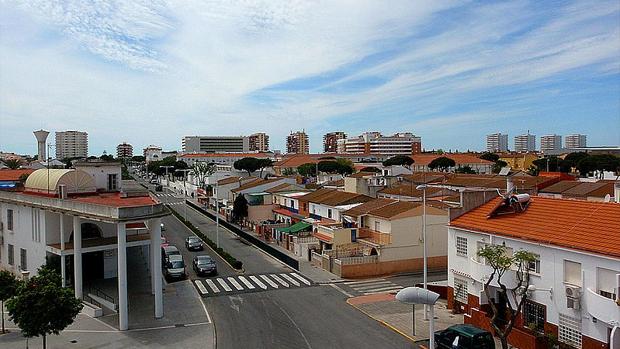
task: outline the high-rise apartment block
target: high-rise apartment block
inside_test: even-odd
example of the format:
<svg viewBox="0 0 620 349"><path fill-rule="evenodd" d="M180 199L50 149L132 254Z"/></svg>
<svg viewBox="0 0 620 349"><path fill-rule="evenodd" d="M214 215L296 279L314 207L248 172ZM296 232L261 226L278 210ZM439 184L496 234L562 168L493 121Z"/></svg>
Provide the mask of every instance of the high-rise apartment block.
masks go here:
<svg viewBox="0 0 620 349"><path fill-rule="evenodd" d="M493 134L487 135L486 140L486 148L488 152L508 152L508 135L500 133L495 133Z"/></svg>
<svg viewBox="0 0 620 349"><path fill-rule="evenodd" d="M303 131L292 132L287 136L286 145L287 149L287 153L305 154L309 154L309 142L307 134Z"/></svg>
<svg viewBox="0 0 620 349"><path fill-rule="evenodd" d="M75 131L72 130L68 131L55 132L56 152L56 159L77 158L84 158L88 157L88 132Z"/></svg>
<svg viewBox="0 0 620 349"><path fill-rule="evenodd" d="M514 150L517 152L532 152L536 150L536 136L528 133L520 135L514 137L515 146Z"/></svg>
<svg viewBox="0 0 620 349"><path fill-rule="evenodd" d="M541 152L546 153L546 152L555 151L561 150L562 146L562 136L553 134L554 135L547 135L541 136L540 141L540 148Z"/></svg>
<svg viewBox="0 0 620 349"><path fill-rule="evenodd" d="M347 136L344 132L340 131L336 131L338 132L331 132L324 135L323 140L323 149L325 153L336 153L338 150L338 140L345 139L347 138Z"/></svg>
<svg viewBox="0 0 620 349"><path fill-rule="evenodd" d="M236 152L249 152L249 137L243 136L185 136L182 140L182 151L185 153L213 153Z"/></svg>
<svg viewBox="0 0 620 349"><path fill-rule="evenodd" d="M249 151L254 152L265 152L269 151L269 136L265 133L261 132L259 133L255 133L249 136Z"/></svg>
<svg viewBox="0 0 620 349"><path fill-rule="evenodd" d="M582 134L572 134L570 135L566 135L564 138L565 146L563 146L567 149L571 149L587 147L587 139L586 135Z"/></svg>
<svg viewBox="0 0 620 349"><path fill-rule="evenodd" d="M384 136L379 132L366 132L357 137L338 140L338 153L381 154L390 156L401 155L413 155L421 152L421 138L410 133L399 133L389 136Z"/></svg>
<svg viewBox="0 0 620 349"><path fill-rule="evenodd" d="M119 144L116 149L117 151L117 158L131 158L133 155L133 147L132 145L125 142Z"/></svg>

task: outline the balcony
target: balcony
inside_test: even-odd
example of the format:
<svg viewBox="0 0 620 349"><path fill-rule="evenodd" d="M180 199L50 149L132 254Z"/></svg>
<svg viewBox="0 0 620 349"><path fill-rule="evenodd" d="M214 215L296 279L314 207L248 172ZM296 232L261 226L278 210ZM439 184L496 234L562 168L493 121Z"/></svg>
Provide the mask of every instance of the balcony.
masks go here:
<svg viewBox="0 0 620 349"><path fill-rule="evenodd" d="M116 249L117 247L118 238L115 236L111 237L88 239L82 239L82 252L85 253L112 249ZM126 239L127 243L127 247L131 247L150 244L150 233L136 233L134 234L127 234ZM59 255L61 254L61 244L59 243L47 244L47 251ZM65 242L65 248L64 253L69 255L73 254L73 241Z"/></svg>
<svg viewBox="0 0 620 349"><path fill-rule="evenodd" d="M590 315L601 321L613 326L620 326L620 304L616 303L614 300L600 295L596 292L589 288L587 288L583 295L583 300L585 304L585 308Z"/></svg>
<svg viewBox="0 0 620 349"><path fill-rule="evenodd" d="M382 246L390 244L392 237L390 233L386 233L380 232L363 227L358 229L358 233L357 238L360 242L368 243L373 245Z"/></svg>

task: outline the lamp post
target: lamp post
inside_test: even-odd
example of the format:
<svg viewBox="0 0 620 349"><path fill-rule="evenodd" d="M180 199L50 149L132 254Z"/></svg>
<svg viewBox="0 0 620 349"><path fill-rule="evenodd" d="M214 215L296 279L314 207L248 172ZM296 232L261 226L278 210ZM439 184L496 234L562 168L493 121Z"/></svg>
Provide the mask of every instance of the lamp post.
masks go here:
<svg viewBox="0 0 620 349"><path fill-rule="evenodd" d="M434 340L434 305L439 297L438 293L417 287L408 287L400 290L396 295L396 299L403 303L413 305L414 312L415 314L415 304L423 304L427 307L430 306L430 310L431 318L429 324L429 349L435 349ZM413 315L414 325L414 337L415 335L415 315Z"/></svg>
<svg viewBox="0 0 620 349"><path fill-rule="evenodd" d="M215 191L216 201L215 206L216 206L215 210L216 222L216 245L219 249L219 183L217 163L215 166L215 178L216 182Z"/></svg>
<svg viewBox="0 0 620 349"><path fill-rule="evenodd" d="M185 169L181 170L176 170L179 172L183 172L183 200L184 214L184 218L186 222L187 220L187 205L185 201L186 199L186 181L187 173L192 170L190 169Z"/></svg>
<svg viewBox="0 0 620 349"><path fill-rule="evenodd" d="M427 247L426 224L426 194L427 184L415 186L417 190L423 190L423 285L424 289L427 289ZM428 321L428 306L425 305L424 310L424 319Z"/></svg>

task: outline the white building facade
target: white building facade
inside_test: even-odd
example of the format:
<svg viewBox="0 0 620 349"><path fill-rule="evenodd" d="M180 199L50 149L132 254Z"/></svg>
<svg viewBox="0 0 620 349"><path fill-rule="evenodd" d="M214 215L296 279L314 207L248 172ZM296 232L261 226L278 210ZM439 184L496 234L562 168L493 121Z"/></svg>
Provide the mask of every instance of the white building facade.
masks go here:
<svg viewBox="0 0 620 349"><path fill-rule="evenodd" d="M486 148L488 152L508 152L508 134L496 133L494 134L487 135L486 140Z"/></svg>
<svg viewBox="0 0 620 349"><path fill-rule="evenodd" d="M55 133L56 151L56 159L75 158L84 158L88 157L88 133L79 131L64 131Z"/></svg>

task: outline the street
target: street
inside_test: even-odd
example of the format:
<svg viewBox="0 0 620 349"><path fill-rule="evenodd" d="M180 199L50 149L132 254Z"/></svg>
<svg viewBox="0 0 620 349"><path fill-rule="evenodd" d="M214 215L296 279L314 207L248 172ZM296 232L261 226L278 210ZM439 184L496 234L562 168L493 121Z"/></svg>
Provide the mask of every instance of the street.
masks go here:
<svg viewBox="0 0 620 349"><path fill-rule="evenodd" d="M163 219L166 229L164 233L170 243L178 247L188 264L195 254L209 254L217 261L219 274L214 277L197 277L192 269L188 268L189 277L195 285L197 279L208 293L202 293L205 298L205 303L215 325L218 348L402 348L412 346L408 340L354 309L345 302L347 298L343 293L329 285L307 285L302 281L307 279L285 266L252 246L244 244L220 227L220 246L244 263L244 272L242 276L231 268L207 246L203 252L190 252L185 249L184 239L192 233L173 215ZM215 222L187 206L187 218L215 241ZM183 216L185 212L182 202L183 198L178 198L166 191L155 194ZM255 288L250 291L243 278ZM220 292L214 292L213 284ZM225 290L225 284L230 291ZM297 281L296 285L290 280Z"/></svg>

